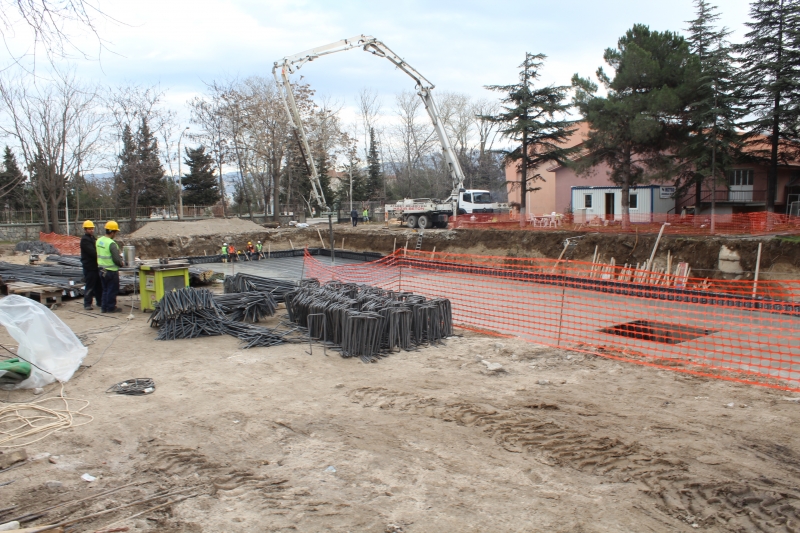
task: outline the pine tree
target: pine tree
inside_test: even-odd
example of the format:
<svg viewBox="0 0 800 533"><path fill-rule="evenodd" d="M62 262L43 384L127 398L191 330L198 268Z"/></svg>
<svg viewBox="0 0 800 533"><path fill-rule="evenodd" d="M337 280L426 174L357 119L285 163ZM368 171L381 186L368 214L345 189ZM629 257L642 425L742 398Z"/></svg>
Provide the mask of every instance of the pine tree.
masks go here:
<svg viewBox="0 0 800 533"><path fill-rule="evenodd" d="M606 163L611 169L610 180L621 187L622 223L625 228L630 224L629 193L631 186L669 174L673 161L669 153L683 142L688 132L684 122L687 105L693 97L699 68L684 38L674 33L652 31L646 26L637 24L619 39L617 48L608 48L603 55L606 63L615 70L614 79L608 78L601 66L596 74L608 92L606 97L596 96L597 84L576 75L572 78L576 90L574 102L590 125L589 135L583 145L586 155L577 162L578 173L588 173L599 164Z"/></svg>
<svg viewBox="0 0 800 533"><path fill-rule="evenodd" d="M365 191L366 199L371 200L375 200L383 198L383 185L384 177L382 172L377 140L374 128L370 128L369 137L369 146L367 159L368 173L365 186Z"/></svg>
<svg viewBox="0 0 800 533"><path fill-rule="evenodd" d="M748 109L754 118L744 123L750 135L749 141L755 149L754 154L769 163L766 204L767 211L774 211L777 191L777 174L779 162L791 159L798 151L790 149L791 144L800 141L800 82L800 0L756 0L751 4L750 15L753 21L746 23L750 30L746 35L746 42L738 46L737 50L741 56L741 66L744 73L744 93ZM767 136L767 145L766 149L760 135Z"/></svg>
<svg viewBox="0 0 800 533"><path fill-rule="evenodd" d="M125 125L121 136L122 148L119 156L120 164L116 178L118 193L118 199L129 206L132 231L136 228L137 212L138 205L151 206L164 205L166 198L166 183L164 177L165 173L158 156L158 148L157 141L149 128L147 121L143 119L138 130L134 136L129 124Z"/></svg>
<svg viewBox="0 0 800 533"><path fill-rule="evenodd" d="M164 205L166 201L166 187L165 172L158 154L158 141L151 131L145 118L141 123L138 133L138 153L142 175L142 181L143 189L139 198L139 205L148 206Z"/></svg>
<svg viewBox="0 0 800 533"><path fill-rule="evenodd" d="M217 180L214 174L215 162L213 156L205 151L205 147L201 145L195 149L185 148L185 162L190 172L182 177L184 203L188 205L213 205L221 199Z"/></svg>
<svg viewBox="0 0 800 533"><path fill-rule="evenodd" d="M686 142L679 149L680 155L687 164L685 174L690 176L687 185L695 183L696 213L702 200L702 185L710 181L714 190L726 175L728 168L741 158L742 138L736 127L737 121L745 114L740 105L740 86L737 82L730 45L725 41L730 32L726 28L716 29L713 25L718 19L717 9L704 0L695 0L697 17L690 22L687 40L691 51L699 62L699 73L694 100L688 107L691 133ZM711 202L713 215L716 199L712 191Z"/></svg>
<svg viewBox="0 0 800 533"><path fill-rule="evenodd" d="M18 210L23 208L25 191L23 183L26 179L17 162L16 157L7 145L3 155L3 169L0 173L0 197L5 196L6 201L11 209Z"/></svg>
<svg viewBox="0 0 800 533"><path fill-rule="evenodd" d="M521 177L519 188L521 192L520 213L520 224L524 225L526 220L527 193L541 189L538 187L531 187L528 183L543 180L540 174L529 175L529 171L547 162L565 162L574 150L563 146L574 130L574 121L567 120L565 116L570 106L566 101L569 87L557 86L535 87L534 83L540 78L540 70L546 57L544 54L534 54L526 53L525 61L520 65L520 83L511 85L493 85L485 88L504 93L502 110L498 115L483 117L500 124L499 131L503 137L520 144L513 149L504 153L507 161L517 162Z"/></svg>

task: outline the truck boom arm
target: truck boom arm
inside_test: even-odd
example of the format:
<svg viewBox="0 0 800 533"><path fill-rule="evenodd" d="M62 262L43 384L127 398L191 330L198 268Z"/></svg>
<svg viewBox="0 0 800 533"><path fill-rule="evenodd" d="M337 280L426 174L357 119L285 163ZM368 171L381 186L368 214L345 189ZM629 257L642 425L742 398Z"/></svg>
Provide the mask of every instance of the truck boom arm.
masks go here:
<svg viewBox="0 0 800 533"><path fill-rule="evenodd" d="M359 35L350 38L295 54L274 63L272 71L282 96L287 115L300 144L309 168L313 196L318 205L324 210L328 209L300 117L300 113L293 96L288 76L307 63L325 55L361 47L365 51L388 60L414 80L417 91L423 102L442 146L449 173L453 184L453 191L456 195L464 184L464 175L440 117L438 107L431 91L435 86L384 44L373 36ZM281 74L279 79L278 70Z"/></svg>

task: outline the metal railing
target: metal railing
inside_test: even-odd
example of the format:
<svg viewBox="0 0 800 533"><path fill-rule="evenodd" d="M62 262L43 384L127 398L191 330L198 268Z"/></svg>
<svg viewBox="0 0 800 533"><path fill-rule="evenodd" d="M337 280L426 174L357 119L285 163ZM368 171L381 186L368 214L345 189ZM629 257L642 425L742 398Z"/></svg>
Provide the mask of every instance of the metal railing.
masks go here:
<svg viewBox="0 0 800 533"><path fill-rule="evenodd" d="M706 203L710 203L713 195L716 202L747 203L765 203L767 195L767 189L737 190L721 189L723 190L712 191L704 190L701 198L701 202Z"/></svg>
<svg viewBox="0 0 800 533"><path fill-rule="evenodd" d="M114 220L130 220L131 208L120 207L118 208L109 208L69 209L68 218L71 226L76 222L81 223L85 220L101 221ZM0 210L0 224L44 224L43 213L39 207L26 210ZM178 219L177 211L174 206L150 206L136 208L136 219L144 222L151 219ZM183 217L188 218L198 218L222 216L221 208L217 206L199 206L185 205L183 209ZM67 213L65 209L59 209L58 214L59 224L65 224L67 219Z"/></svg>

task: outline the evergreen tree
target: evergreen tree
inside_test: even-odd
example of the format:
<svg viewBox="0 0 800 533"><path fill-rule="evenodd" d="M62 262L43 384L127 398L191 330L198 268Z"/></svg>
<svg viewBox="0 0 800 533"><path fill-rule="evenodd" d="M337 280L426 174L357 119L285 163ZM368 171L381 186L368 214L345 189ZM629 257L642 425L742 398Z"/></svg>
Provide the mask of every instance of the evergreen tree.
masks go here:
<svg viewBox="0 0 800 533"><path fill-rule="evenodd" d="M158 153L158 141L150 129L147 120L143 118L138 133L138 154L142 176L142 191L139 198L139 205L148 206L157 206L167 204L166 196L167 188L164 169L161 163Z"/></svg>
<svg viewBox="0 0 800 533"><path fill-rule="evenodd" d="M505 94L501 100L504 105L499 115L483 117L489 120L499 123L499 131L503 137L519 144L514 149L504 152L507 161L517 162L521 177L519 184L521 193L520 214L520 223L524 226L526 218L527 193L541 189L539 187L530 187L529 183L544 180L540 174L529 175L529 171L547 162L566 162L567 158L575 151L571 148L565 148L564 144L573 132L574 121L567 120L565 116L570 106L566 101L569 86L557 86L535 87L534 83L540 78L540 70L546 57L544 54L527 54L521 67L520 82L512 85L495 85L485 87Z"/></svg>
<svg viewBox="0 0 800 533"><path fill-rule="evenodd" d="M320 151L315 161L321 188L326 201L330 209L333 209L334 192L331 188L331 172L332 172L329 155L325 151ZM310 187L310 183L307 178L304 183L307 191L304 195L311 203L313 205L315 201L311 198Z"/></svg>
<svg viewBox="0 0 800 533"><path fill-rule="evenodd" d="M18 164L15 155L7 145L3 155L3 169L0 173L0 197L5 196L6 202L12 210L18 210L23 208L25 191L24 185L25 177Z"/></svg>
<svg viewBox="0 0 800 533"><path fill-rule="evenodd" d="M371 200L376 200L384 197L383 184L384 178L381 165L377 141L374 128L370 128L369 137L369 146L367 159L368 173L365 186L365 191L366 199Z"/></svg>
<svg viewBox="0 0 800 533"><path fill-rule="evenodd" d="M688 132L685 123L686 107L694 95L698 66L684 38L674 33L652 31L646 26L637 24L619 39L617 48L608 48L603 55L606 63L615 70L614 79L608 78L601 66L596 74L607 91L607 97L596 96L597 84L576 75L572 79L576 88L575 103L590 125L589 133L583 147L587 154L576 164L580 173L587 173L603 162L611 168L610 180L621 187L622 223L626 227L630 224L629 193L630 187L656 177L662 177L672 170L673 161L669 153L683 142Z"/></svg>
<svg viewBox="0 0 800 533"><path fill-rule="evenodd" d="M698 210L702 199L702 185L710 180L714 190L727 174L727 169L741 157L742 137L736 129L736 122L745 114L740 105L740 92L731 55L731 48L725 39L730 32L725 28L717 29L713 26L718 19L717 9L704 0L695 0L697 17L690 22L687 40L691 51L699 62L699 73L694 100L688 107L688 115L690 123L690 135L679 151L680 155L687 164L684 175L689 177L685 185L695 184L695 205ZM713 214L716 199L712 192L711 201Z"/></svg>
<svg viewBox="0 0 800 533"><path fill-rule="evenodd" d="M166 200L166 183L164 177L165 172L158 157L158 148L157 141L149 128L148 122L144 119L135 135L132 131L129 124L125 125L121 136L122 148L119 156L120 164L116 178L119 201L128 205L130 211L131 225L132 229L136 229L137 209L140 205L149 206L163 205Z"/></svg>
<svg viewBox="0 0 800 533"><path fill-rule="evenodd" d="M757 156L769 162L766 205L768 211L774 211L777 188L777 172L779 162L789 160L797 150L792 150L789 143L800 141L800 57L800 0L756 0L751 4L750 15L753 21L746 23L750 30L746 35L746 42L736 48L741 56L741 66L744 73L744 93L748 109L753 118L743 124L748 131ZM767 139L767 148L759 137L764 134Z"/></svg>
<svg viewBox="0 0 800 533"><path fill-rule="evenodd" d="M184 160L190 171L182 177L184 203L188 205L213 205L221 199L217 180L214 174L215 162L213 156L205 151L205 147L201 145L195 149L184 148L186 156Z"/></svg>

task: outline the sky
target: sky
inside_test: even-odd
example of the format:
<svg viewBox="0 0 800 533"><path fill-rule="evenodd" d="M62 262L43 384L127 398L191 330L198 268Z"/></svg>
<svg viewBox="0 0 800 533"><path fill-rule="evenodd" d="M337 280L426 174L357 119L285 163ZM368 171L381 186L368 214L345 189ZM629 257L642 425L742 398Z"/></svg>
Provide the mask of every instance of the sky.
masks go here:
<svg viewBox="0 0 800 533"><path fill-rule="evenodd" d="M429 1L205 0L89 0L107 15L97 18L99 34L106 46L98 55L98 42L90 32L67 25L77 45L95 59L70 61L80 77L106 85L127 84L158 85L167 92L167 101L188 121L185 101L205 90L205 84L215 80L271 75L272 64L283 57L359 34L376 36L436 85L437 90L465 93L476 98L496 98L484 85L515 83L525 52L547 54L541 82L568 85L574 72L590 77L602 63L603 49L615 46L617 39L635 23L643 23L656 30L683 31L694 16L693 0L549 0L505 1L447 0ZM299 71L320 96L329 97L349 111L361 87L376 89L388 110L397 92L414 89L412 81L388 62L357 49L329 56L308 64ZM720 23L733 30L732 40L742 39L749 10L748 0L710 0L720 6ZM28 49L30 36L18 25L5 37L15 53ZM0 52L0 65L8 64L9 52Z"/></svg>

